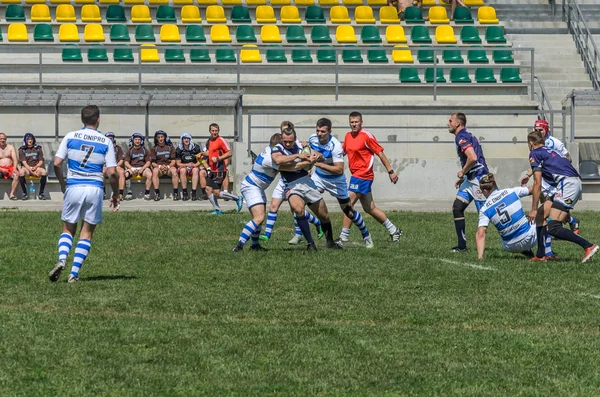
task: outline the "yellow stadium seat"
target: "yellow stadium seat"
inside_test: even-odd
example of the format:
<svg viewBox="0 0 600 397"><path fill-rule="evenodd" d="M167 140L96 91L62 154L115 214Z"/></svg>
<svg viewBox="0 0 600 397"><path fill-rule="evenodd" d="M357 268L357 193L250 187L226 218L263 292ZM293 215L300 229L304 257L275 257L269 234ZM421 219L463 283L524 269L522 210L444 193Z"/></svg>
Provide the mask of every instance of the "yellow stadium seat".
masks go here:
<svg viewBox="0 0 600 397"><path fill-rule="evenodd" d="M59 40L62 42L79 42L80 40L77 25L68 23L66 24L61 24L59 30Z"/></svg>
<svg viewBox="0 0 600 397"><path fill-rule="evenodd" d="M261 24L264 23L274 23L277 21L276 20L273 8L270 6L265 5L261 5L256 8L256 19L257 23Z"/></svg>
<svg viewBox="0 0 600 397"><path fill-rule="evenodd" d="M153 5L167 5L169 2L169 0L148 0L148 4Z"/></svg>
<svg viewBox="0 0 600 397"><path fill-rule="evenodd" d="M272 5L289 5L291 4L291 0L271 0L270 3Z"/></svg>
<svg viewBox="0 0 600 397"><path fill-rule="evenodd" d="M262 59L259 51L256 45L246 44L242 46L240 57L241 55L241 63L261 63Z"/></svg>
<svg viewBox="0 0 600 397"><path fill-rule="evenodd" d="M84 40L87 42L104 42L105 38L102 25L100 24L87 24L84 29Z"/></svg>
<svg viewBox="0 0 600 397"><path fill-rule="evenodd" d="M414 59L411 52L407 47L406 45L395 45L393 50L392 51L392 58L395 64L396 63L413 63Z"/></svg>
<svg viewBox="0 0 600 397"><path fill-rule="evenodd" d="M134 5L131 9L131 21L135 23L151 23L152 19L150 13L149 7L145 5Z"/></svg>
<svg viewBox="0 0 600 397"><path fill-rule="evenodd" d="M95 0L75 0L75 4L95 4Z"/></svg>
<svg viewBox="0 0 600 397"><path fill-rule="evenodd" d="M81 21L84 22L101 22L102 20L99 7L97 5L85 4L81 9Z"/></svg>
<svg viewBox="0 0 600 397"><path fill-rule="evenodd" d="M69 4L70 2L70 0L50 0L50 3L53 4Z"/></svg>
<svg viewBox="0 0 600 397"><path fill-rule="evenodd" d="M221 0L222 4L225 5L240 5L242 4L242 0Z"/></svg>
<svg viewBox="0 0 600 397"><path fill-rule="evenodd" d="M180 42L181 40L179 29L177 25L173 24L163 24L160 29L160 40L163 42Z"/></svg>
<svg viewBox="0 0 600 397"><path fill-rule="evenodd" d="M319 5L324 6L329 6L338 5L339 3L339 1L337 0L319 0Z"/></svg>
<svg viewBox="0 0 600 397"><path fill-rule="evenodd" d="M422 0L422 6L436 6L437 4L435 0Z"/></svg>
<svg viewBox="0 0 600 397"><path fill-rule="evenodd" d="M217 0L196 0L199 6L200 5L216 5L218 4Z"/></svg>
<svg viewBox="0 0 600 397"><path fill-rule="evenodd" d="M206 12L206 18L207 22L212 23L224 23L228 20L226 20L224 10L222 6L212 5L207 7Z"/></svg>
<svg viewBox="0 0 600 397"><path fill-rule="evenodd" d="M266 5L267 3L267 1L265 0L246 0L246 4L249 5Z"/></svg>
<svg viewBox="0 0 600 397"><path fill-rule="evenodd" d="M159 53L158 55L158 50L155 45L151 44L142 44L141 49L141 62L160 62Z"/></svg>
<svg viewBox="0 0 600 397"><path fill-rule="evenodd" d="M28 4L45 4L46 2L46 0L25 0L25 3ZM1 3L4 4L19 4L22 2L19 0L0 0Z"/></svg>
<svg viewBox="0 0 600 397"><path fill-rule="evenodd" d="M387 0L367 0L367 5L372 6L386 6L387 4Z"/></svg>
<svg viewBox="0 0 600 397"><path fill-rule="evenodd" d="M429 19L430 23L435 24L449 24L450 20L449 19L445 8L441 6L434 6L429 9Z"/></svg>
<svg viewBox="0 0 600 397"><path fill-rule="evenodd" d="M298 8L296 6L286 5L281 8L280 18L282 23L301 23L301 19Z"/></svg>
<svg viewBox="0 0 600 397"><path fill-rule="evenodd" d="M454 32L452 26L447 25L437 26L435 33L437 43L457 43L457 40L454 34Z"/></svg>
<svg viewBox="0 0 600 397"><path fill-rule="evenodd" d="M341 6L337 5L339 6L334 6L330 8L330 20L332 23L341 24L350 23L350 20L348 10L345 6Z"/></svg>
<svg viewBox="0 0 600 397"><path fill-rule="evenodd" d="M471 7L473 6L478 7L483 6L485 5L483 1L484 0L464 0L465 5Z"/></svg>
<svg viewBox="0 0 600 397"><path fill-rule="evenodd" d="M0 0L0 3L5 4L19 4L22 2L19 0ZM35 3L45 3L45 1L46 0L42 1L35 0ZM27 3L30 4L35 4L33 3Z"/></svg>
<svg viewBox="0 0 600 397"><path fill-rule="evenodd" d="M119 4L120 2L120 0L99 0L99 3L102 4Z"/></svg>
<svg viewBox="0 0 600 397"><path fill-rule="evenodd" d="M343 4L347 6L358 6L363 5L363 1L361 0L343 0Z"/></svg>
<svg viewBox="0 0 600 397"><path fill-rule="evenodd" d="M315 1L313 0L294 0L295 5L304 6L314 5L315 3Z"/></svg>
<svg viewBox="0 0 600 397"><path fill-rule="evenodd" d="M357 41L355 33L353 26L349 25L342 25L337 27L336 32L336 40L340 43L356 43Z"/></svg>
<svg viewBox="0 0 600 397"><path fill-rule="evenodd" d="M375 24L376 22L375 18L374 17L372 8L369 6L358 6L355 10L355 19L356 23L364 23Z"/></svg>
<svg viewBox="0 0 600 397"><path fill-rule="evenodd" d="M198 7L193 5L186 5L182 7L181 12L181 21L184 23L200 23L202 20L200 15L200 11Z"/></svg>
<svg viewBox="0 0 600 397"><path fill-rule="evenodd" d="M173 4L176 5L192 5L194 4L193 0L173 0Z"/></svg>
<svg viewBox="0 0 600 397"><path fill-rule="evenodd" d="M386 28L386 39L388 43L406 43L407 39L405 35L404 28L400 25L391 25Z"/></svg>
<svg viewBox="0 0 600 397"><path fill-rule="evenodd" d="M28 37L26 25L21 23L11 23L8 27L8 42L26 42L29 40Z"/></svg>
<svg viewBox="0 0 600 397"><path fill-rule="evenodd" d="M72 5L68 4L60 4L56 9L56 21L59 22L75 22L76 18L74 8Z"/></svg>
<svg viewBox="0 0 600 397"><path fill-rule="evenodd" d="M50 12L49 7L45 4L34 4L31 9L31 21L34 22L50 22L51 20Z"/></svg>
<svg viewBox="0 0 600 397"><path fill-rule="evenodd" d="M212 27L211 25L210 36L212 41L215 42L231 42L232 40L230 35L228 26L226 25L213 25Z"/></svg>
<svg viewBox="0 0 600 397"><path fill-rule="evenodd" d="M396 8L392 6L384 6L380 8L379 19L381 23L389 24L391 23L395 23L399 24L400 22Z"/></svg>
<svg viewBox="0 0 600 397"><path fill-rule="evenodd" d="M145 1L143 0L124 0L124 3L128 5L138 5L145 4Z"/></svg>
<svg viewBox="0 0 600 397"><path fill-rule="evenodd" d="M479 23L484 24L497 24L500 22L497 18L496 13L494 8L490 6L483 6L478 9L478 19Z"/></svg>
<svg viewBox="0 0 600 397"><path fill-rule="evenodd" d="M282 41L281 36L278 25L262 25L260 36L263 43L279 43Z"/></svg>

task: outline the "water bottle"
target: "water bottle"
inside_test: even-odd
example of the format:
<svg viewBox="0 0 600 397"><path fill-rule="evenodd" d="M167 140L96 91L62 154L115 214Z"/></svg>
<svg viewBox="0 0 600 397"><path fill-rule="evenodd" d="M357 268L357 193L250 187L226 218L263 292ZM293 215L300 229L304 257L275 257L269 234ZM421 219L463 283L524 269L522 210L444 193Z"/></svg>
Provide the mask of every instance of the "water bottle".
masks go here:
<svg viewBox="0 0 600 397"><path fill-rule="evenodd" d="M34 184L32 180L30 180L29 191L30 198L31 197L35 197L35 188Z"/></svg>

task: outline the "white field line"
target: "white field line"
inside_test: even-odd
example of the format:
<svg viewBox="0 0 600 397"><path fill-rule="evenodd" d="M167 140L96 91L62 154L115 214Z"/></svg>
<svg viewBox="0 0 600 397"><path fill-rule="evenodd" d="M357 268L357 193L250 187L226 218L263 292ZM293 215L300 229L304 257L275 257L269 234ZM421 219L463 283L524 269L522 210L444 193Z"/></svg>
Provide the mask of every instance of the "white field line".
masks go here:
<svg viewBox="0 0 600 397"><path fill-rule="evenodd" d="M464 262L455 261L447 259L441 258L429 258L429 259L438 261L450 264L459 265L468 267L479 270L493 271L497 270L494 268L488 267L470 263Z"/></svg>
<svg viewBox="0 0 600 397"><path fill-rule="evenodd" d="M579 295L586 297L594 298L595 299L599 299L600 301L600 295L589 294L585 293L580 293Z"/></svg>

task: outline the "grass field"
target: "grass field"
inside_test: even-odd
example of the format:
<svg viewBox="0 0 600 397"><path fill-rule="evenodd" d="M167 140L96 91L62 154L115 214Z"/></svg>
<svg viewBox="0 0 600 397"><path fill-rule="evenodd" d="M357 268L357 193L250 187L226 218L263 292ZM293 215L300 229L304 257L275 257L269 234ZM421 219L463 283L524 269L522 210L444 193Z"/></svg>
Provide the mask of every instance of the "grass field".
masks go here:
<svg viewBox="0 0 600 397"><path fill-rule="evenodd" d="M281 215L267 253L230 253L248 214L229 214L215 218L205 213L109 213L95 235L91 253L82 270L80 284L64 283L71 261L59 282L51 284L46 275L56 260L56 245L60 227L59 213L4 212L0 214L1 257L0 322L0 396L135 395L364 395L481 396L485 395L596 396L600 394L599 352L600 348L600 257L581 265L582 249L564 242L555 242L555 250L565 259L555 263L531 264L524 258L501 251L498 235L490 229L487 260L478 263L474 249L475 215L468 214L469 253L451 254L449 249L455 242L451 213L390 213L391 217L406 233L399 244L390 243L385 229L367 218L377 249L368 251L361 246L358 230L353 229L353 243L342 252L322 250L312 255L287 244L292 228L290 215ZM579 212L582 236L600 242L600 214ZM340 214L333 214L335 229L339 233Z"/></svg>

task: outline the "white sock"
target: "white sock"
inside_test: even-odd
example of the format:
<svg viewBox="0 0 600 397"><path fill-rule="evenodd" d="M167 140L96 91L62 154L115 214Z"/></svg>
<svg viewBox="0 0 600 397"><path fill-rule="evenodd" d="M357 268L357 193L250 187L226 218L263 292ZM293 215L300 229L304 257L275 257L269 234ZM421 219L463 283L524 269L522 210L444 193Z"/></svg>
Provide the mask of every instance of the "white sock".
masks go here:
<svg viewBox="0 0 600 397"><path fill-rule="evenodd" d="M397 228L396 227L389 219L384 220L386 221L383 224L386 228L390 234L391 234L395 233Z"/></svg>

